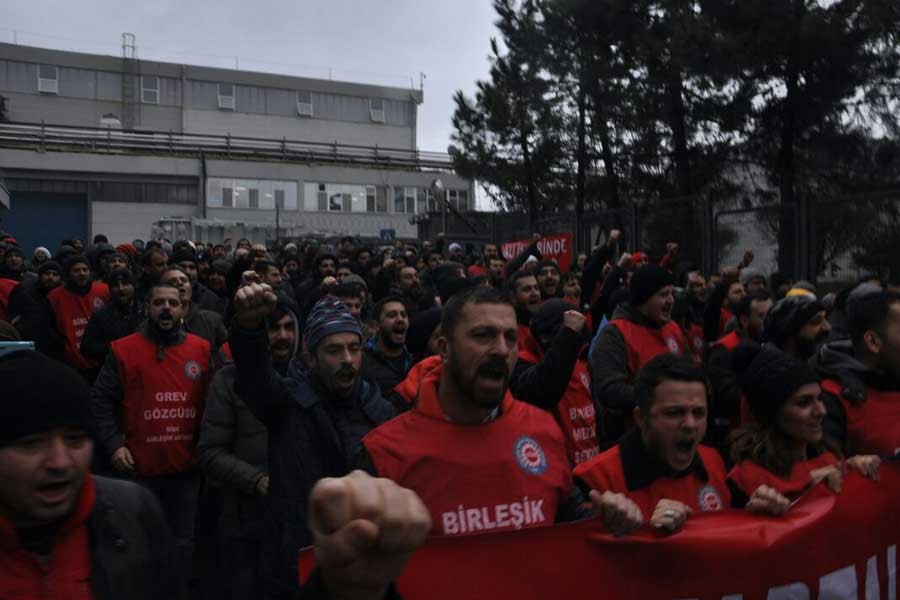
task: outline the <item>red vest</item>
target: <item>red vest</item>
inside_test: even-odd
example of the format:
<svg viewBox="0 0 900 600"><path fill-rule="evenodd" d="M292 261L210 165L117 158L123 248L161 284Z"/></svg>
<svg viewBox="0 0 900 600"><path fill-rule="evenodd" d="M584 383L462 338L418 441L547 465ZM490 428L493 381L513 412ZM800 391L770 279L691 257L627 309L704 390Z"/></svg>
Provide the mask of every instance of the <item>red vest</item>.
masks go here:
<svg viewBox="0 0 900 600"><path fill-rule="evenodd" d="M592 488L601 492L608 491L624 494L639 506L645 519L649 520L658 502L663 499L675 500L689 506L696 512L717 511L730 508L731 504L730 491L726 483L726 475L724 463L715 449L699 445L698 451L709 479L704 481L693 473L679 478L665 477L659 478L646 488L631 490L627 488L619 445L616 445L592 460L575 468L574 475L582 480Z"/></svg>
<svg viewBox="0 0 900 600"><path fill-rule="evenodd" d="M822 388L840 399L846 412L847 430L846 444L847 448L846 455L873 454L883 457L893 457L900 456L900 391L881 391L870 387L866 387L866 400L861 403L854 403L844 398L841 393L842 385L838 381L827 379L821 382Z"/></svg>
<svg viewBox="0 0 900 600"><path fill-rule="evenodd" d="M689 327L687 335L693 355L696 361L700 362L702 360L704 347L704 339L703 324L693 323Z"/></svg>
<svg viewBox="0 0 900 600"><path fill-rule="evenodd" d="M625 341L628 355L629 377L629 383L633 383L635 376L645 364L657 356L667 352L683 356L694 356L683 332L677 323L670 321L662 327L657 329L637 324L625 319L618 318L611 321L609 325L616 327L621 333Z"/></svg>
<svg viewBox="0 0 900 600"><path fill-rule="evenodd" d="M54 311L57 328L64 339L64 358L69 365L79 369L91 369L98 366L97 362L82 355L80 351L81 340L92 313L111 299L108 287L105 283L93 282L87 294L79 295L66 290L64 286L59 286L48 294L48 299Z"/></svg>
<svg viewBox="0 0 900 600"><path fill-rule="evenodd" d="M586 360L577 359L565 393L552 412L564 435L570 464L576 465L586 461L599 454L595 409L590 388L591 381L589 368ZM519 352L519 359L532 364L539 364L543 359L543 353L530 344Z"/></svg>
<svg viewBox="0 0 900 600"><path fill-rule="evenodd" d="M18 286L20 282L12 279L4 278L0 278L0 321L10 321L8 312L9 298L13 289Z"/></svg>
<svg viewBox="0 0 900 600"><path fill-rule="evenodd" d="M91 563L89 539L86 523L93 509L95 500L95 490L93 478L87 475L78 501L74 510L54 536L52 551L48 559L43 560L21 547L16 528L0 515L0 597L21 600L40 600L51 598L78 600L93 600L94 596L91 587Z"/></svg>
<svg viewBox="0 0 900 600"><path fill-rule="evenodd" d="M716 346L720 346L724 348L730 352L734 350L740 343L741 339L736 332L730 332L730 333L719 339L712 345Z"/></svg>
<svg viewBox="0 0 900 600"><path fill-rule="evenodd" d="M762 466L750 460L744 460L731 469L728 475L728 480L744 493L749 498L760 485L765 485L773 488L780 493L793 499L803 493L811 482L810 473L814 470L835 464L839 461L836 456L829 452L824 452L816 458L794 464L788 478L779 477Z"/></svg>
<svg viewBox="0 0 900 600"><path fill-rule="evenodd" d="M502 414L492 422L474 426L461 426L449 422L438 405L437 388L441 372L439 368L428 373L422 383L416 407L371 431L362 441L379 474L415 491L431 513L436 535L456 535L492 531L512 530L553 524L559 507L571 492L572 482L562 434L549 414L528 404L517 401L507 392L501 408Z"/></svg>
<svg viewBox="0 0 900 600"><path fill-rule="evenodd" d="M162 362L157 360L157 345L141 333L136 333L112 342L111 350L117 362L124 392L125 441L135 460L137 473L142 476L184 472L193 463L202 415L204 399L210 374L210 343L197 335L187 334L185 342L166 348Z"/></svg>

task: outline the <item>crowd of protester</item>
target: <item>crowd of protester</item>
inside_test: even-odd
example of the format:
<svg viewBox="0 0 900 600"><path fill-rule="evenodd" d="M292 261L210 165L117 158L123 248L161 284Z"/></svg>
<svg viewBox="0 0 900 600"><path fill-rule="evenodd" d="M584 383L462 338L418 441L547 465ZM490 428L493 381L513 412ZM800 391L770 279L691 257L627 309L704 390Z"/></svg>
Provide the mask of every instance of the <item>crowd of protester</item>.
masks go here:
<svg viewBox="0 0 900 600"><path fill-rule="evenodd" d="M576 257L569 272L539 252L537 240L508 262L490 242L479 249L438 241L371 248L348 236L332 246L310 239L268 248L243 239L232 245L159 240L112 245L105 237L67 240L54 252L40 246L27 258L11 234L0 234L0 342L31 341L34 348L0 355L0 596L76 598L391 598L397 595L391 583L426 537L512 530L596 517L617 537L647 526L663 535L674 535L693 514L730 508L781 516L798 496L820 481L838 493L848 468L877 481L881 460L900 455L900 296L893 284L872 273L834 293L821 294L814 285L755 269L749 250L739 265L708 274L681 259L673 242L660 259L621 250L621 231L611 230L603 243ZM318 568L301 588L297 571L298 550L315 544Z"/></svg>

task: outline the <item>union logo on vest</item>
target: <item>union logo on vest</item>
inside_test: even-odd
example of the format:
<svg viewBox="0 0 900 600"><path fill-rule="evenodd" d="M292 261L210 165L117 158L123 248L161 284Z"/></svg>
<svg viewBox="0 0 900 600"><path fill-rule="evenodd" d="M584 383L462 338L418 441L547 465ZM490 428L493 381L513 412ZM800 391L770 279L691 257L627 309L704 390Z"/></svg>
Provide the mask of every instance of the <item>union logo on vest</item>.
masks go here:
<svg viewBox="0 0 900 600"><path fill-rule="evenodd" d="M192 360L187 362L184 367L185 373L189 379L193 380L197 380L202 374L202 369L198 362Z"/></svg>
<svg viewBox="0 0 900 600"><path fill-rule="evenodd" d="M104 302L102 298L100 297L94 297L92 301L93 309L98 310L104 306Z"/></svg>
<svg viewBox="0 0 900 600"><path fill-rule="evenodd" d="M680 353L679 345L673 337L666 337L666 344L668 348L671 353L676 355Z"/></svg>
<svg viewBox="0 0 900 600"><path fill-rule="evenodd" d="M723 510L723 504L720 496L715 488L711 486L704 486L698 493L698 504L703 511L718 511Z"/></svg>
<svg viewBox="0 0 900 600"><path fill-rule="evenodd" d="M546 456L543 450L537 441L527 436L521 436L515 441L514 454L516 459L520 467L527 472L536 475L542 475L546 470L548 465Z"/></svg>

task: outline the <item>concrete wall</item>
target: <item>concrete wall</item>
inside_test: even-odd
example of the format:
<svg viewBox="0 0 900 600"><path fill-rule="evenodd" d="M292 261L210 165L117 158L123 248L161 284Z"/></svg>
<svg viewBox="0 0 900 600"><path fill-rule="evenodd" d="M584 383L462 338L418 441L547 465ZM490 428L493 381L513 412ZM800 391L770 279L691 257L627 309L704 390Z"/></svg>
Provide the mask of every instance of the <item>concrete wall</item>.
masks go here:
<svg viewBox="0 0 900 600"><path fill-rule="evenodd" d="M187 218L199 216L200 212L199 207L187 205L151 203L93 202L91 206L91 236L100 233L106 234L113 245L129 242L136 238L147 240L150 236L153 223L167 217Z"/></svg>

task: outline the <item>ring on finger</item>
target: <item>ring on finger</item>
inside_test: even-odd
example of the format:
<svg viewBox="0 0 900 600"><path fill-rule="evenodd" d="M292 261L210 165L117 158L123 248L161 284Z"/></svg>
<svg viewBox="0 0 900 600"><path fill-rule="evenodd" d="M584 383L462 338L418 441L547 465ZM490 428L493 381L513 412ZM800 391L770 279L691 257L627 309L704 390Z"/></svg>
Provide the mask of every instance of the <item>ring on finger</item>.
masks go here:
<svg viewBox="0 0 900 600"><path fill-rule="evenodd" d="M671 509L668 509L663 513L664 517L670 518L674 518L676 513L675 512L675 511Z"/></svg>

